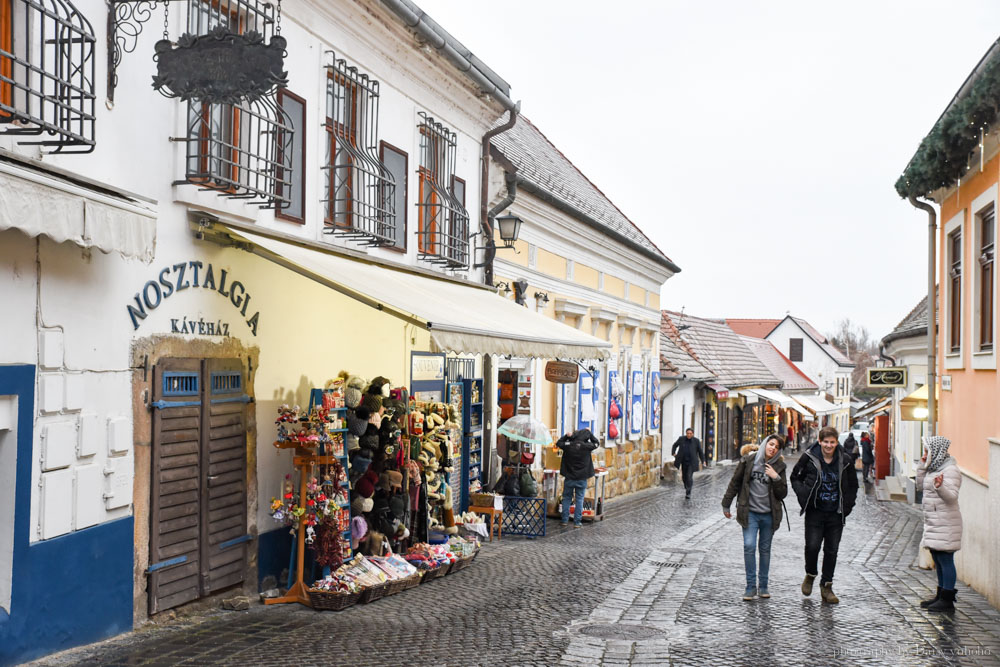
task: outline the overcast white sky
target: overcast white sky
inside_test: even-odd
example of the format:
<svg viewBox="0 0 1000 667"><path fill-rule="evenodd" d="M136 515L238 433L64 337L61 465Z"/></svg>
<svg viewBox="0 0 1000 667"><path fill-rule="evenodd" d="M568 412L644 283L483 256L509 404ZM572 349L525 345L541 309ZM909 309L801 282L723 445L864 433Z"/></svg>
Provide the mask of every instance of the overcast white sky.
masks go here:
<svg viewBox="0 0 1000 667"><path fill-rule="evenodd" d="M1000 32L1000 2L906 0L823 3L794 0L659 1L525 0L417 0L417 4L512 85L512 98L522 100L522 110L585 174L683 270L663 286L663 306L707 317L782 317L788 310L828 332L840 318L850 317L880 339L926 294L926 215L898 198L892 186L921 140Z"/></svg>

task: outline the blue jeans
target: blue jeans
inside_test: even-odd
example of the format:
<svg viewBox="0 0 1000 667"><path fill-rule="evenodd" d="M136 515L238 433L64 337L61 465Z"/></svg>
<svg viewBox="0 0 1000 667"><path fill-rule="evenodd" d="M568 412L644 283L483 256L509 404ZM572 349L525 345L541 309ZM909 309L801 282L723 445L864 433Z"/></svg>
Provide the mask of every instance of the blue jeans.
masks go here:
<svg viewBox="0 0 1000 667"><path fill-rule="evenodd" d="M747 588L757 588L757 579L756 552L758 548L758 532L759 534L760 569L759 582L760 588L764 589L768 587L770 553L773 531L773 518L771 513L761 513L750 511L749 514L747 527L743 529L744 554Z"/></svg>
<svg viewBox="0 0 1000 667"><path fill-rule="evenodd" d="M562 500L562 523L568 523L570 505L575 503L574 520L575 524L580 525L582 521L582 516L584 497L587 486L587 480L570 480L566 479L564 482L564 488Z"/></svg>
<svg viewBox="0 0 1000 667"><path fill-rule="evenodd" d="M954 562L954 552L939 551L931 549L930 552L934 562L939 586L943 589L948 590L955 590L956 586L957 574Z"/></svg>

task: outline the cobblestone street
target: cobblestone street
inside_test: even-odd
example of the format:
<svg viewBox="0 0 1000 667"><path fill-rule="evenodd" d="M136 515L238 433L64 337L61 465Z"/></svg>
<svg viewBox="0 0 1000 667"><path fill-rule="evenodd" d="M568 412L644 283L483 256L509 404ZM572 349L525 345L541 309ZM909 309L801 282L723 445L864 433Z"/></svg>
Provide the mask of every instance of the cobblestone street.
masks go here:
<svg viewBox="0 0 1000 667"><path fill-rule="evenodd" d="M803 529L794 498L787 499L792 529L784 525L774 538L769 600L741 601L744 580L739 526L721 515L720 501L732 468L718 466L697 475L692 500L685 502L681 485L668 484L611 502L604 522L567 530L550 520L548 536L535 540L512 538L486 545L471 568L401 594L341 612L318 613L300 606L254 607L245 612L213 612L206 618L141 630L126 636L38 661L40 665L98 664L105 665L556 665L801 665L977 665L1000 664L1000 613L961 583L954 615L927 613L916 604L935 587L934 573L915 568L921 529L919 508L876 502L872 492L861 498L845 529L835 583L840 605L821 605L817 589L811 598L801 596Z"/></svg>

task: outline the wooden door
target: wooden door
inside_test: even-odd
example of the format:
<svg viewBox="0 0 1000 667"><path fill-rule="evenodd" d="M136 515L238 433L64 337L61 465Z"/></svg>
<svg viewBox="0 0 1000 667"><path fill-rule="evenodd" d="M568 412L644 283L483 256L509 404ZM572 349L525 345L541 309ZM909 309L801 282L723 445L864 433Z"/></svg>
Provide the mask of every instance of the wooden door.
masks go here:
<svg viewBox="0 0 1000 667"><path fill-rule="evenodd" d="M246 411L245 374L240 359L163 359L154 370L154 384L150 527L149 608L152 615L244 581L247 560L247 512Z"/></svg>
<svg viewBox="0 0 1000 667"><path fill-rule="evenodd" d="M151 469L150 540L148 593L150 614L163 611L198 598L200 594L201 477L202 401L201 361L194 359L166 359L154 368Z"/></svg>

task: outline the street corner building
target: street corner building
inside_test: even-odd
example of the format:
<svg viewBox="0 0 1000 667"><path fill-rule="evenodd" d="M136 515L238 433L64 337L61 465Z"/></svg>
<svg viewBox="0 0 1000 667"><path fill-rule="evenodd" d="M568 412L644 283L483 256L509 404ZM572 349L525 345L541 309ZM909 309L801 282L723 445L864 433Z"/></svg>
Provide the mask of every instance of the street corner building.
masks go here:
<svg viewBox="0 0 1000 667"><path fill-rule="evenodd" d="M905 321L883 341L897 347L900 365L915 365L904 341L928 351L928 361L913 370L925 378L921 385L893 403L897 421L925 421L933 432L951 439L950 453L956 458L963 475L959 501L966 529L956 559L959 577L996 604L1000 604L1000 579L994 566L1000 558L1000 528L995 518L1000 499L1000 414L995 408L1000 391L996 349L997 315L997 287L996 254L998 191L1000 180L1000 138L996 103L1000 95L1000 40L996 41L972 69L903 170L895 185L896 193L927 213L926 233L915 227L912 233L929 235L928 276L924 292L929 298L927 313L906 332ZM913 438L922 427L896 430L895 443L903 474L908 474L908 457L920 457ZM931 312L938 326L928 327Z"/></svg>
<svg viewBox="0 0 1000 667"><path fill-rule="evenodd" d="M508 83L409 0L311 0L282 8L278 2L183 0L149 7L133 0L0 0L0 305L6 321L0 331L0 663L23 661L127 631L166 610L223 593L253 593L288 566L294 543L279 506L298 470L305 490L310 460L344 473L358 440L349 440L342 395L363 391L377 411L382 387L396 402L395 456L404 476L406 530L390 537L395 548L407 548L403 532L427 539L445 513L415 487L432 478L420 438L437 432L457 514L497 474L496 429L515 413L536 416L558 434L588 426L598 437L609 496L655 484L659 469L659 291L679 268L519 114ZM256 73L227 53L233 77L206 84L182 67L209 34L225 34L238 48L286 51L280 67ZM341 556L353 557L351 517L368 511L353 471L323 503L341 526ZM542 379L550 359L584 366L577 382L555 384ZM324 420L320 434L275 422L318 415ZM546 481L546 456L539 450L531 472ZM310 437L333 452L309 460ZM236 90L245 73L260 85Z"/></svg>

